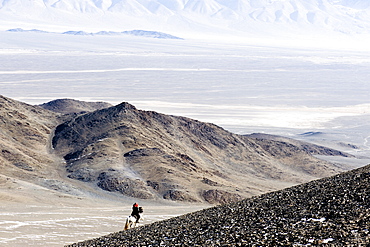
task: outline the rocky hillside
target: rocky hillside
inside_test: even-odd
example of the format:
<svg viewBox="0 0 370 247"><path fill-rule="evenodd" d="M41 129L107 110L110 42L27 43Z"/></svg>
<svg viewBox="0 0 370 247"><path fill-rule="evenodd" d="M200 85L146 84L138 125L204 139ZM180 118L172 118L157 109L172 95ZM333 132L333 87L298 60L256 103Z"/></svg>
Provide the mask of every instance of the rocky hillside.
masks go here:
<svg viewBox="0 0 370 247"><path fill-rule="evenodd" d="M58 100L42 105L54 111L26 104L1 96L0 101L0 162L1 167L0 184L9 184L9 178L19 182L24 181L49 190L81 197L97 193L101 196L112 194L140 199L163 200L204 203L225 203L279 189L318 178L336 174L344 169L313 157L313 146L292 140L264 138L260 136L242 136L231 133L215 125L177 116L171 116L149 111L142 111L127 103L100 109L106 105L70 100ZM346 155L335 150L315 147L315 154L334 155Z"/></svg>
<svg viewBox="0 0 370 247"><path fill-rule="evenodd" d="M270 140L233 134L215 125L182 117L165 115L150 111L141 111L126 102L115 106L80 115L56 127L52 143L55 153L66 160L67 177L95 185L106 191L121 193L126 196L144 199L162 199L191 202L224 203L305 182L316 178L328 176L338 173L341 169L331 164L313 157L307 147L283 141ZM336 155L345 155L332 151ZM328 148L324 154L328 155Z"/></svg>
<svg viewBox="0 0 370 247"><path fill-rule="evenodd" d="M293 139L280 136L267 134L258 133L254 133L249 135L244 135L247 137L254 138L262 143L269 143L269 141L273 141L275 143L285 143L289 145L295 146L301 150L305 150L308 154L317 155L337 156L348 157L352 156L343 152L322 146L316 145L311 143L295 140ZM346 144L344 145L348 145L350 144ZM355 147L353 146L353 148L357 148Z"/></svg>
<svg viewBox="0 0 370 247"><path fill-rule="evenodd" d="M83 246L322 246L368 246L370 239L370 165L362 168L328 178L314 181L279 191L266 194L237 202L200 211L126 231L114 233L110 235L96 239L70 245L70 247Z"/></svg>
<svg viewBox="0 0 370 247"><path fill-rule="evenodd" d="M53 128L58 124L58 114L41 108L29 105L1 96L0 97L0 169L1 175L5 175L11 177L33 179L37 176L44 174L53 161L49 154L50 144L50 136L53 132Z"/></svg>

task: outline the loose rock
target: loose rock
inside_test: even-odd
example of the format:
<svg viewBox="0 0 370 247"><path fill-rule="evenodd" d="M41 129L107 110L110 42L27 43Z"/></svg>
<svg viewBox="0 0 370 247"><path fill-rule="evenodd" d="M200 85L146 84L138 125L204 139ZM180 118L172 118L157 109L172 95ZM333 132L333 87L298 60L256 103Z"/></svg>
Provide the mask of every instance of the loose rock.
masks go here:
<svg viewBox="0 0 370 247"><path fill-rule="evenodd" d="M370 242L370 165L362 168L328 178L318 180L279 191L266 194L234 203L211 208L158 222L127 231L115 233L99 238L69 245L69 247L84 246L314 246L326 244L333 246L367 246Z"/></svg>

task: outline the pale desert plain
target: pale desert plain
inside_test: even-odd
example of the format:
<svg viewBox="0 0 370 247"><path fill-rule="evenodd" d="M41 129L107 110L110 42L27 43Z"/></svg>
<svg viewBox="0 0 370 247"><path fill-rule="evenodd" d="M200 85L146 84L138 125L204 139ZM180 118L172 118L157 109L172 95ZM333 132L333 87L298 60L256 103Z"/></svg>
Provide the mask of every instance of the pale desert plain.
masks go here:
<svg viewBox="0 0 370 247"><path fill-rule="evenodd" d="M143 215L144 219L139 225L146 224L180 215L205 208L208 205L190 205L175 203L168 203L142 202L139 200L130 199L122 200L118 199L114 200L106 200L90 198L74 198L70 196L61 194L42 191L35 195L35 188L26 186L18 187L18 192L9 194L2 188L0 192L1 201L0 242L1 246L62 246L85 240L99 237L113 232L122 231L125 223L126 218L131 212L131 202L139 202L145 211Z"/></svg>

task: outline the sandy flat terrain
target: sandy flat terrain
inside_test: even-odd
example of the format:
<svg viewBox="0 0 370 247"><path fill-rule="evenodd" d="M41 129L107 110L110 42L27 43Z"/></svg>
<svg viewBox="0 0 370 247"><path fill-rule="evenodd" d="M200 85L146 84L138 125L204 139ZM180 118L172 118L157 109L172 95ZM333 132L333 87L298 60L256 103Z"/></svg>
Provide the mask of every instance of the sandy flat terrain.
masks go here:
<svg viewBox="0 0 370 247"><path fill-rule="evenodd" d="M33 205L9 204L5 206L1 206L0 221L0 246L15 246L62 246L80 241L99 237L113 232L122 231L125 219L131 212L129 203L124 203L120 206L116 203L108 204L104 205L100 202L94 204L82 206L42 205ZM143 224L147 224L161 220L201 209L203 206L177 205L151 205L147 203L142 204L145 211Z"/></svg>
<svg viewBox="0 0 370 247"><path fill-rule="evenodd" d="M123 230L124 222L126 218L131 212L131 207L134 202L138 202L144 209L144 220L141 224L147 224L201 209L210 205L201 205L181 204L172 202L164 203L149 201L143 201L124 198L118 198L114 195L103 199L100 195L94 194L82 196L72 196L56 191L46 189L42 187L18 180L12 179L7 179L1 176L0 181L0 246L14 247L25 246L62 246L80 241L99 237L114 232Z"/></svg>

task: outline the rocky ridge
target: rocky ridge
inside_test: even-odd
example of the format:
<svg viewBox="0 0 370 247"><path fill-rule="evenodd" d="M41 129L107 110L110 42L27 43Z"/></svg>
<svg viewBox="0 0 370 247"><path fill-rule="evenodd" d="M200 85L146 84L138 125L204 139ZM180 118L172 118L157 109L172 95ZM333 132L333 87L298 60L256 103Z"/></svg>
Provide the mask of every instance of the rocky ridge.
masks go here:
<svg viewBox="0 0 370 247"><path fill-rule="evenodd" d="M238 202L215 207L154 223L125 231L118 232L95 239L69 245L69 247L86 246L186 246L317 246L321 245L336 246L368 246L370 239L370 164L368 166L327 178L317 180L282 190L243 200Z"/></svg>
<svg viewBox="0 0 370 247"><path fill-rule="evenodd" d="M110 107L112 106L111 104L104 102L87 102L71 99L58 99L39 105L39 106L47 110L48 110L59 113L66 114L74 114L78 113L80 114Z"/></svg>
<svg viewBox="0 0 370 247"><path fill-rule="evenodd" d="M297 146L299 149L304 150L308 153L314 155L340 156L345 157L350 157L351 155L345 153L334 149L302 141L295 140L290 138L274 135L258 133L254 133L249 135L244 135L251 138L254 138L263 142L270 140L271 140L278 143L288 143L286 144ZM358 148L356 146L352 146L353 150ZM348 146L350 144L344 144Z"/></svg>
<svg viewBox="0 0 370 247"><path fill-rule="evenodd" d="M68 177L81 181L97 184L101 189L143 199L163 199L192 202L224 203L314 179L339 173L341 169L333 165L313 157L308 148L283 141L267 140L233 134L213 124L201 122L183 117L165 115L156 112L139 110L127 102L115 106L77 116L56 127L52 143L56 154L65 158ZM346 155L334 152L330 155Z"/></svg>

